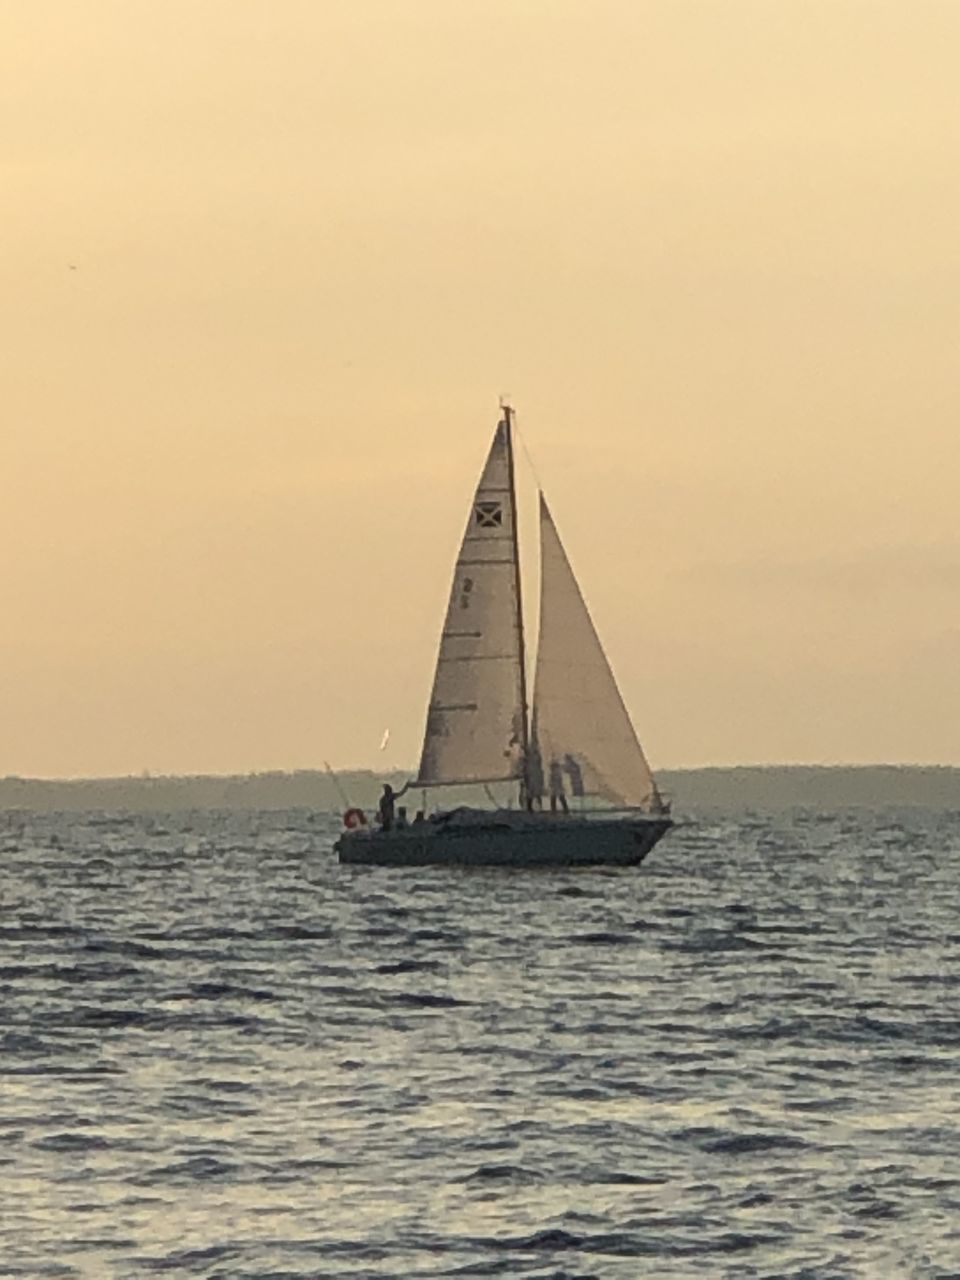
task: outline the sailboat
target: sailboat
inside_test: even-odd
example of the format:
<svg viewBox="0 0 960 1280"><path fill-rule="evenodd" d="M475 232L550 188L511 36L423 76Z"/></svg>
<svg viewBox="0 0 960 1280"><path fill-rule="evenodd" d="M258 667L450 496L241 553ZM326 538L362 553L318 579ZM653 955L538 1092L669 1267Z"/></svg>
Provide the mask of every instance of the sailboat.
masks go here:
<svg viewBox="0 0 960 1280"><path fill-rule="evenodd" d="M540 611L532 706L528 697L514 455L514 410L504 405L471 506L457 561L440 644L417 777L404 788L477 787L495 801L491 787L508 782L517 804L487 808L459 807L426 815L425 808L408 824L403 810L374 826L355 808L343 815L346 828L334 845L341 863L403 867L424 865L538 868L639 864L672 825L672 820L645 757L542 492L539 499L540 557Z"/></svg>

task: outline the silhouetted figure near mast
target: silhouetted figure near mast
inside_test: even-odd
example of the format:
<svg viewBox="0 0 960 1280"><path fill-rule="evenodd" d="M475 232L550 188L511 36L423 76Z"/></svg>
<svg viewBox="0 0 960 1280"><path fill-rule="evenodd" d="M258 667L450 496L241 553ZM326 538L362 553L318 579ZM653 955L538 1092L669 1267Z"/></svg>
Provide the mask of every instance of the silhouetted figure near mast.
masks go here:
<svg viewBox="0 0 960 1280"><path fill-rule="evenodd" d="M543 801L544 781L541 755L536 737L536 728L535 723L526 761L525 778L525 787L526 793L522 807L526 807L530 811L543 809Z"/></svg>
<svg viewBox="0 0 960 1280"><path fill-rule="evenodd" d="M556 812L559 807L565 815L569 812L568 804L565 793L563 773L558 761L551 760L549 768L549 788L550 808L552 812Z"/></svg>

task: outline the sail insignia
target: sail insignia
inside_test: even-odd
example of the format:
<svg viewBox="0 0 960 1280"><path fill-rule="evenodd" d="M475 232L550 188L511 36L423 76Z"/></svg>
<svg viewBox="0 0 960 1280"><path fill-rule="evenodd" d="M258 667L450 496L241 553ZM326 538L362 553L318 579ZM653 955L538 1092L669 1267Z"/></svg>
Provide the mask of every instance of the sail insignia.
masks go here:
<svg viewBox="0 0 960 1280"><path fill-rule="evenodd" d="M501 503L492 501L478 502L475 511L477 525L481 528L501 528L503 521L503 512Z"/></svg>

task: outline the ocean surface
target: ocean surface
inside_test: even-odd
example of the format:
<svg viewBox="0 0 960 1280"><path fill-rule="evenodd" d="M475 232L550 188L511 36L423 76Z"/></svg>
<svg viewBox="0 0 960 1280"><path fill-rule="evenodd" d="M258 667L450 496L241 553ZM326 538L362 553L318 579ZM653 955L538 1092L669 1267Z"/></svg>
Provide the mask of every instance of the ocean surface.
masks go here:
<svg viewBox="0 0 960 1280"><path fill-rule="evenodd" d="M603 1277L871 1277L960 1277L960 813L897 812L696 817L670 834L639 870L558 874L340 869L333 859L334 818L302 812L157 816L0 814L0 1276L125 1277Z"/></svg>

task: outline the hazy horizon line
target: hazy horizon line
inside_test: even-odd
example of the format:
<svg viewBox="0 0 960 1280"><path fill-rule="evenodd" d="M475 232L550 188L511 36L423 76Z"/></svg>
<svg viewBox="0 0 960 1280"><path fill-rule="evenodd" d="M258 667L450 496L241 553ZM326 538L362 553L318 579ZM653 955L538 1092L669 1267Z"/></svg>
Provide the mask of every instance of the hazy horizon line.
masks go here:
<svg viewBox="0 0 960 1280"><path fill-rule="evenodd" d="M30 775L10 773L0 776L0 782L47 783L55 784L86 783L207 780L222 780L293 776L307 774L329 777L327 770L320 765L288 768L252 769L243 771L211 772L157 772L145 770L137 773L74 775ZM804 762L800 761L754 762L729 764L709 764L670 766L654 770L656 775L714 772L734 772L738 770L868 770L872 769L960 771L960 763L909 761ZM396 766L379 769L370 765L355 765L334 768L334 776L357 774L390 777L407 774L413 775L415 771Z"/></svg>

